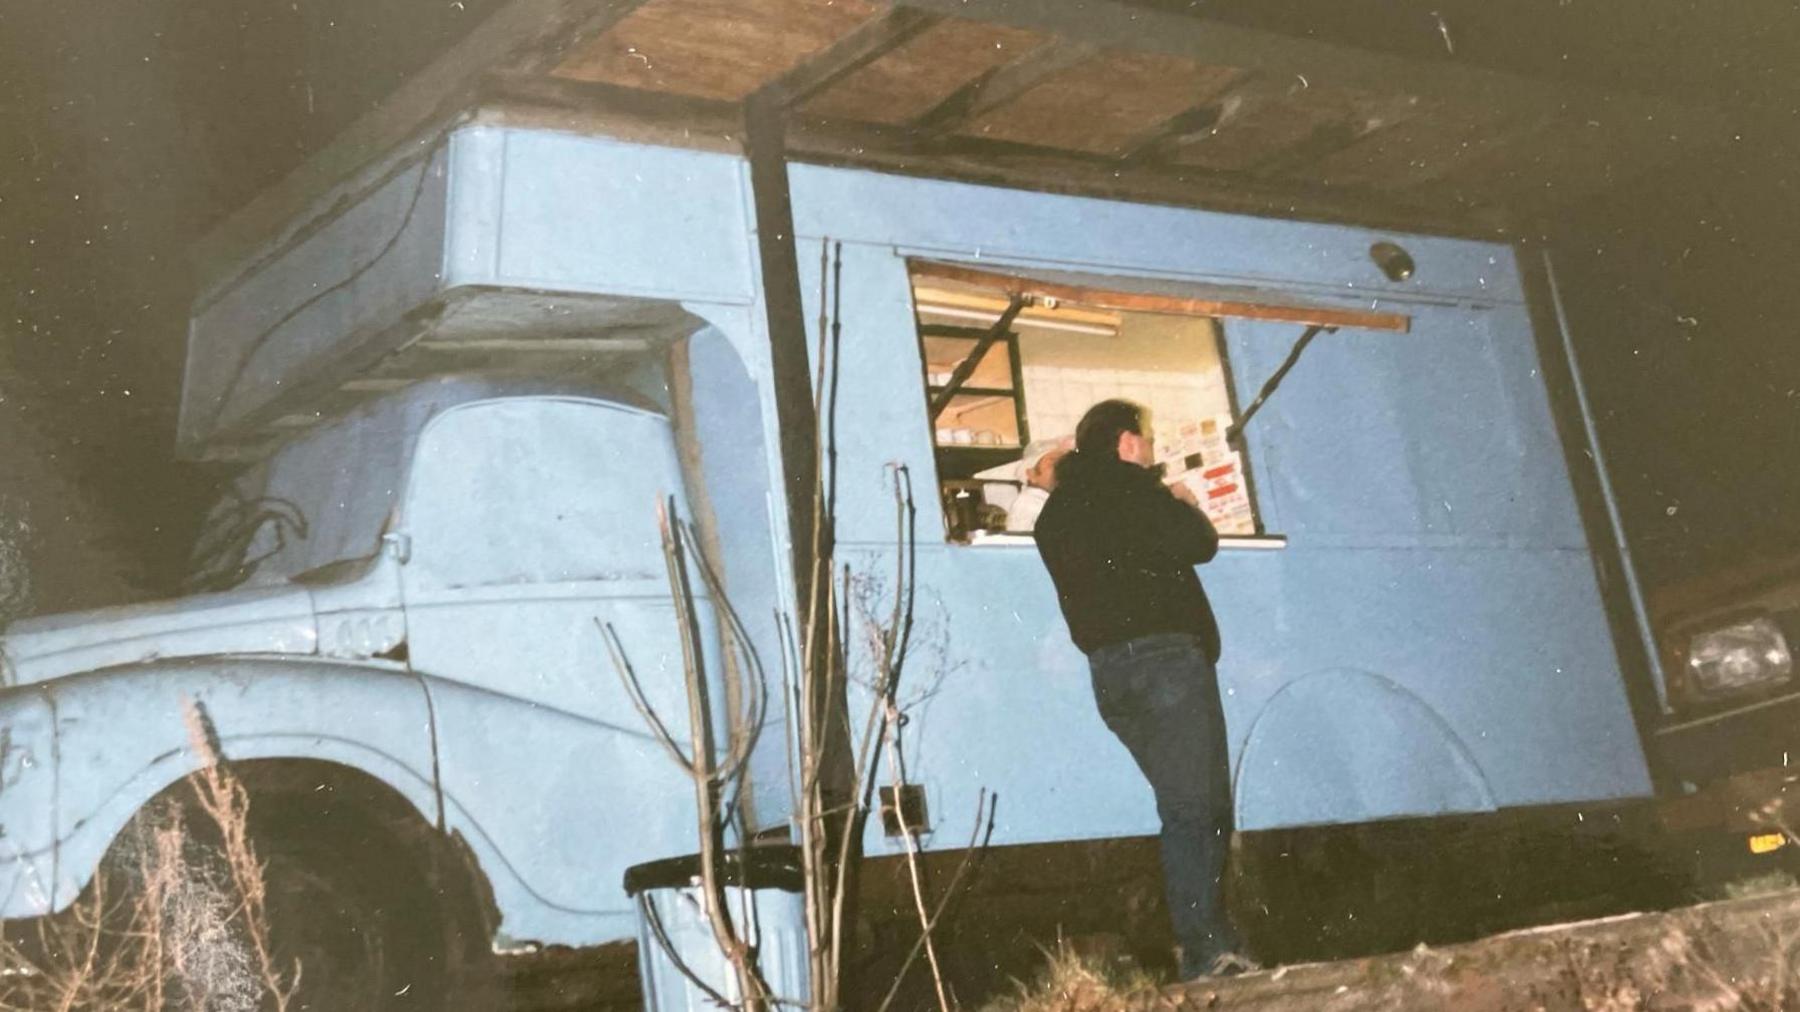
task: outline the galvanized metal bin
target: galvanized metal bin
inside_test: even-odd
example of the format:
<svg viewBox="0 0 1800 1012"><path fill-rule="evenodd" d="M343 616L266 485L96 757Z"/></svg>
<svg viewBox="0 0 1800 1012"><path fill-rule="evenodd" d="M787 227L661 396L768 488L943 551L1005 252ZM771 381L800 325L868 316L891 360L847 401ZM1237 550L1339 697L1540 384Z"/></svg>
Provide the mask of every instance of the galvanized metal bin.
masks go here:
<svg viewBox="0 0 1800 1012"><path fill-rule="evenodd" d="M696 854L636 865L626 871L623 884L638 906L639 963L645 1012L710 1012L720 1006L708 989L735 1003L743 998L733 972L705 916L701 888L701 860ZM811 998L803 878L799 850L789 847L760 847L726 853L722 871L730 914L746 940L757 947L762 974L780 1005L801 1008Z"/></svg>

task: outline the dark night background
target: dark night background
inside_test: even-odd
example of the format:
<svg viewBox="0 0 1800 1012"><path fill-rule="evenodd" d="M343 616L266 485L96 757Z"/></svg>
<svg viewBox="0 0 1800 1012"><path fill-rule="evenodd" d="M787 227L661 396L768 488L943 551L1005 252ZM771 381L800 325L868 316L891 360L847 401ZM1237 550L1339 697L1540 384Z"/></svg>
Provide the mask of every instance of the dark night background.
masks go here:
<svg viewBox="0 0 1800 1012"><path fill-rule="evenodd" d="M0 497L31 498L51 473L86 495L32 506L37 526L64 523L113 547L128 581L161 592L177 572L213 476L170 461L191 284L185 254L192 240L296 165L498 5L494 0L13 0L0 7ZM1800 497L1800 344L1791 332L1800 313L1800 198L1792 179L1800 89L1791 65L1800 47L1800 7L1768 0L1722 5L1656 0L1350 0L1329 4L1141 0L1137 2L1431 60L1449 59L1539 77L1716 106L1741 136L1733 149L1557 210L1563 281L1639 564L1653 586L1794 548L1800 523L1786 504ZM94 603L101 593L56 581L35 603L42 610ZM1455 40L1447 54L1439 20Z"/></svg>

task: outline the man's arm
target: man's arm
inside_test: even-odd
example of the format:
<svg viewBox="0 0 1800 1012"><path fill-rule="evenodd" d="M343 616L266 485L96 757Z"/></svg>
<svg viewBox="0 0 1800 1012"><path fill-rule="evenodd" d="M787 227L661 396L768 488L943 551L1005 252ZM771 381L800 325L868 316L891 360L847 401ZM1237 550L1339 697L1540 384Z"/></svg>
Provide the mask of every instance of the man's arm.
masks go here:
<svg viewBox="0 0 1800 1012"><path fill-rule="evenodd" d="M1130 514L1120 518L1121 562L1139 565L1170 562L1196 566L1209 561L1217 554L1219 539L1216 529L1201 509L1192 490L1183 484L1167 488L1157 481L1147 481L1141 488L1132 490Z"/></svg>

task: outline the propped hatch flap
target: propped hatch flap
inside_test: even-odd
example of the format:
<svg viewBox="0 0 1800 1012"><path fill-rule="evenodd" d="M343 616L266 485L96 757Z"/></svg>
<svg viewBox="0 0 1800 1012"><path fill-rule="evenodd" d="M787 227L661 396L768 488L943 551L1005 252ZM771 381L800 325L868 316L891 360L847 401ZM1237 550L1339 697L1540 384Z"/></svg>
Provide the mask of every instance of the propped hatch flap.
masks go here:
<svg viewBox="0 0 1800 1012"><path fill-rule="evenodd" d="M1403 332L1410 328L1410 317L1404 313L1348 306L1317 298L1298 296L1271 288L1040 269L978 268L964 264L914 258L909 265L915 283L926 280L985 289L1005 295L1019 294L1094 309L1283 321L1326 327L1348 327Z"/></svg>

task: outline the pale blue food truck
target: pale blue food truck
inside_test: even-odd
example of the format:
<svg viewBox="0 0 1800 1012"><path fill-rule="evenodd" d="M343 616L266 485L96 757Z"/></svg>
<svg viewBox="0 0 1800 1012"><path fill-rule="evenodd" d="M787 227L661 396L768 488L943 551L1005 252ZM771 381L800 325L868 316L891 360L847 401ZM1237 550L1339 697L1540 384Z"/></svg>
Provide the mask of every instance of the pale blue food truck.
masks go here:
<svg viewBox="0 0 1800 1012"><path fill-rule="evenodd" d="M271 843L312 901L363 909L368 933L393 932L390 959L436 960L454 943L507 951L628 941L638 929L620 877L628 866L693 850L692 798L611 672L599 622L618 629L659 705L681 710L680 652L654 514L664 496L693 519L760 656L783 656L781 615L796 608L784 433L755 179L743 154L488 114L462 118L372 161L208 281L193 310L179 445L184 455L236 467L234 494L211 517L188 598L17 622L3 637L0 916L18 923L73 904L134 817L195 767L180 703L195 700L257 797L303 814L289 828L351 823L369 844L353 853ZM1242 832L1549 814L1559 824L1653 795L1639 726L1662 692L1636 617L1546 259L1525 247L793 162L785 173L806 348L836 326L838 559L871 580L894 569L893 473L903 464L918 490L919 694L905 728L910 778L925 798L927 850L965 846L982 790L1000 795L995 850L1149 837L1158 827L1148 787L1095 713L1084 659L1071 643L1030 538L999 523L1026 443L1066 435L1087 404L1121 395L1150 405L1170 474L1198 482L1226 539L1203 573L1225 635L1221 675ZM790 736L773 721L752 764L748 829L774 839L790 824ZM382 902L434 904L443 944L381 915ZM1238 440L1226 436L1304 334L1310 342ZM864 848L879 858L902 848L874 819Z"/></svg>

